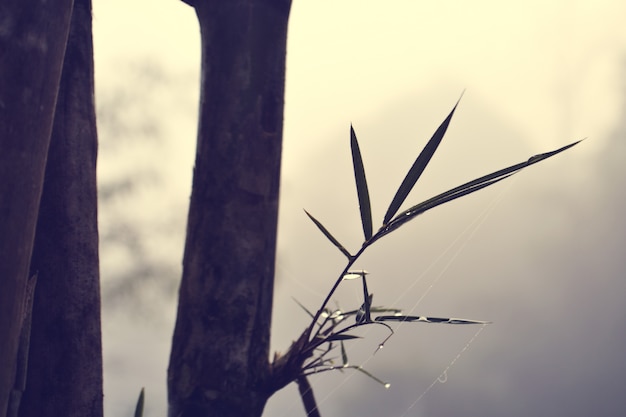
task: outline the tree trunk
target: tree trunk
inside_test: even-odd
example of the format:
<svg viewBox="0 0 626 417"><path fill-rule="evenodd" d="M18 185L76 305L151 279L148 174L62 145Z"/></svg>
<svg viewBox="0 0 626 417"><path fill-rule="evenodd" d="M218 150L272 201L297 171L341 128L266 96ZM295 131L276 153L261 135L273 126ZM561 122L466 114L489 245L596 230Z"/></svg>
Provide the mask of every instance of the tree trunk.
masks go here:
<svg viewBox="0 0 626 417"><path fill-rule="evenodd" d="M14 389L18 343L25 311L24 304L25 292L42 187L45 166L71 13L72 0L37 1L33 0L7 0L0 5L1 26L0 35L0 289L0 388L0 416L6 416L10 396L19 396L20 390Z"/></svg>
<svg viewBox="0 0 626 417"><path fill-rule="evenodd" d="M48 156L30 273L38 275L33 308L27 383L20 411L20 417L58 416L71 417L99 417L103 416L102 393L102 363L98 250L96 171L97 137L95 117L91 15L91 0L75 0Z"/></svg>
<svg viewBox="0 0 626 417"><path fill-rule="evenodd" d="M279 192L287 25L291 0L188 0L196 10L200 24L202 44L202 76L199 130L177 317L168 372L169 413L171 417L211 416L216 417L259 417L271 392L266 383L270 375L268 362Z"/></svg>

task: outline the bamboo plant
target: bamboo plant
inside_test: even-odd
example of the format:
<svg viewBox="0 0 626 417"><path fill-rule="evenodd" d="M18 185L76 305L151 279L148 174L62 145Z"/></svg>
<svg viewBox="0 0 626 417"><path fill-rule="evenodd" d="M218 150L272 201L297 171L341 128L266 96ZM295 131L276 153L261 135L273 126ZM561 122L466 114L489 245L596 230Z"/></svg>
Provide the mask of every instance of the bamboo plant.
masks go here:
<svg viewBox="0 0 626 417"><path fill-rule="evenodd" d="M390 334L378 345L379 350L395 332L389 323L402 322L466 325L477 324L484 325L491 322L456 318L413 315L404 315L399 308L372 305L374 295L368 291L366 270L352 270L353 265L367 249L379 240L429 210L497 183L519 172L523 169L556 155L578 144L580 140L549 152L535 155L524 161L488 174L453 188L399 212L400 208L426 168L445 135L459 102L458 100L448 115L436 130L409 170L394 196L383 218L381 226L374 232L370 200L364 166L356 134L351 125L350 130L350 144L364 240L360 248L354 254L346 249L319 220L305 210L307 216L323 234L347 259L346 265L338 275L325 298L314 313L296 300L297 304L310 316L311 322L283 356L276 353L270 366L271 372L266 385L272 394L295 380L307 414L311 417L321 417L308 377L314 374L338 370L352 369L360 372L387 388L391 385L357 365L350 365L345 345L361 339L352 331L360 327L374 325L386 327ZM332 309L327 306L339 287L345 280L361 279L363 294L363 302L359 307L344 311L339 308ZM138 399L134 416L143 416L144 392L142 388ZM337 354L342 363L337 364Z"/></svg>
<svg viewBox="0 0 626 417"><path fill-rule="evenodd" d="M381 226L374 233L369 192L362 158L355 130L350 126L350 144L364 240L360 248L354 253L347 250L319 220L305 210L307 216L323 234L347 259L346 265L335 280L327 295L314 314L296 300L311 318L310 324L284 355L275 354L273 365L272 389L276 390L293 381L297 383L307 415L313 417L320 415L307 377L313 374L335 370L354 369L365 374L387 388L389 384L371 374L361 367L349 364L345 343L353 342L360 338L352 332L356 328L373 325L384 326L390 333L380 344L379 349L394 333L389 323L397 322L461 324L486 324L490 322L455 318L403 315L399 308L375 306L371 303L374 295L367 290L367 271L351 269L360 256L377 241L429 210L497 183L519 172L523 169L556 155L578 144L580 140L549 152L535 155L524 161L485 175L446 191L399 212L400 208L426 168L445 135L459 102L458 101L427 143L409 170L394 196L384 216ZM345 311L338 308L330 309L327 305L343 281L360 278L363 289L363 301L360 307ZM338 349L342 364L336 365L336 358L331 357Z"/></svg>

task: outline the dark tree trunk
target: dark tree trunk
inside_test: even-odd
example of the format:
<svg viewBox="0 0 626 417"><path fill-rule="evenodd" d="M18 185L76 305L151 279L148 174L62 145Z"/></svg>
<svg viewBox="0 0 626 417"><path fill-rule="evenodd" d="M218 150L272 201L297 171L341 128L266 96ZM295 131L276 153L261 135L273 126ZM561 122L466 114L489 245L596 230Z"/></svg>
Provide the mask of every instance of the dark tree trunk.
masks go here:
<svg viewBox="0 0 626 417"><path fill-rule="evenodd" d="M71 14L72 0L7 0L0 4L2 27L0 35L0 289L0 416L6 416L9 398L19 396L20 387L15 387L16 361L19 337L25 312L25 293L41 194L46 160L50 138L55 105Z"/></svg>
<svg viewBox="0 0 626 417"><path fill-rule="evenodd" d="M48 156L31 266L31 274L38 274L32 316L32 327L26 389L20 409L20 417L60 416L67 417L99 417L103 416L102 395L102 353L101 346L96 177L97 139L94 102L93 55L91 20L91 0L75 0Z"/></svg>
<svg viewBox="0 0 626 417"><path fill-rule="evenodd" d="M188 0L196 10L200 24L202 43L202 74L199 130L177 318L168 373L169 413L171 417L211 416L216 417L259 417L271 393L267 384L270 374L268 360L276 241L282 133L287 26L291 0Z"/></svg>

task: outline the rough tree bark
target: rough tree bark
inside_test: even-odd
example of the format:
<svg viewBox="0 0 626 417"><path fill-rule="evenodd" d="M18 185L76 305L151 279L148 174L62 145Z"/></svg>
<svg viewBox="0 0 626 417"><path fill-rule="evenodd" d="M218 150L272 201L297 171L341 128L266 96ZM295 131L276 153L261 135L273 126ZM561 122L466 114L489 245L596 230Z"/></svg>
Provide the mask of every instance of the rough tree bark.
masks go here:
<svg viewBox="0 0 626 417"><path fill-rule="evenodd" d="M0 416L6 415L9 398L20 390L14 390L18 341L25 313L24 306L25 292L37 218L56 99L71 15L72 0L7 0L0 4L0 281L0 383Z"/></svg>
<svg viewBox="0 0 626 417"><path fill-rule="evenodd" d="M259 417L272 391L267 384L271 372L268 361L277 224L283 113L287 23L291 0L187 0L195 9L200 23L202 46L202 76L199 130L177 317L168 372L169 416L174 417L210 416L215 417Z"/></svg>
<svg viewBox="0 0 626 417"><path fill-rule="evenodd" d="M34 300L26 388L20 409L20 417L60 416L69 417L101 417L103 413L102 388L102 350L101 345L96 176L97 135L95 117L91 15L91 0L75 0L63 68L46 168L31 265L31 274L38 274Z"/></svg>

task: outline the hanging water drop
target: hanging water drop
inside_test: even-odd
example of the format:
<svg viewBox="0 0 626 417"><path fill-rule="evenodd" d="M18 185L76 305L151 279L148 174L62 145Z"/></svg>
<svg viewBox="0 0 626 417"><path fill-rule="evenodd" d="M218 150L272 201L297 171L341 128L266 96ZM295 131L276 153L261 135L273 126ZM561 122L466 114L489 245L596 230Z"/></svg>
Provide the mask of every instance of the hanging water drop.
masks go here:
<svg viewBox="0 0 626 417"><path fill-rule="evenodd" d="M389 389L391 384L389 383L385 383L384 386L385 389Z"/></svg>

